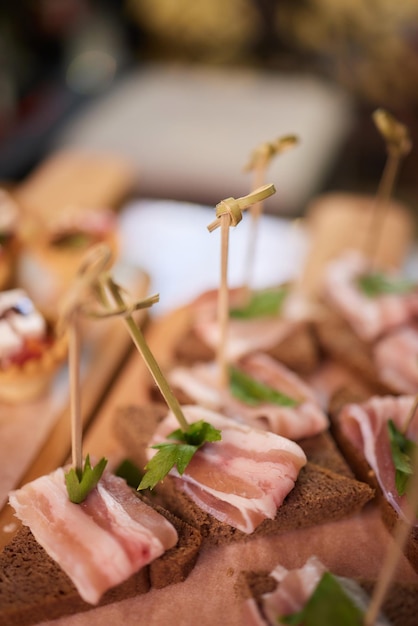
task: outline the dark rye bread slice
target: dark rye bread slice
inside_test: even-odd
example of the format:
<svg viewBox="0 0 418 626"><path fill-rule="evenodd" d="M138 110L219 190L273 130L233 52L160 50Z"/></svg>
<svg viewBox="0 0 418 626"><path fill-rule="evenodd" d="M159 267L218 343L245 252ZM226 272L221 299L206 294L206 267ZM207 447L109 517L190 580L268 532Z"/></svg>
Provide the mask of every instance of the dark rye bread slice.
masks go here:
<svg viewBox="0 0 418 626"><path fill-rule="evenodd" d="M0 625L5 626L27 626L43 621L90 610L95 607L82 600L70 579L37 542L27 527L22 528L0 554ZM179 537L178 543L160 557L119 585L107 591L102 597L98 607L148 592L152 588L160 588L184 581L192 570L198 557L202 539L199 531L160 506L151 505L176 527Z"/></svg>
<svg viewBox="0 0 418 626"><path fill-rule="evenodd" d="M373 356L373 344L362 340L352 329L348 323L335 311L324 305L321 309L321 314L317 316L312 325L319 347L324 354L345 365L362 380L367 382L376 394L382 395L396 392L385 383L380 380Z"/></svg>
<svg viewBox="0 0 418 626"><path fill-rule="evenodd" d="M374 490L376 494L376 499L380 507L382 518L387 528L392 532L399 520L399 516L384 495L377 480L374 472L363 455L343 434L339 424L338 417L339 412L344 405L348 403L365 401L365 398L361 399L357 396L350 396L349 392L345 393L341 392L332 399L330 418L331 422L331 431L336 442L339 448L358 479L368 483ZM404 551L414 569L418 572L418 527L416 526L411 529Z"/></svg>
<svg viewBox="0 0 418 626"><path fill-rule="evenodd" d="M299 374L307 374L313 372L319 361L319 356L316 339L310 322L299 322L295 327L282 341L263 351ZM201 340L192 327L189 327L180 337L174 348L173 359L176 364L188 366L198 362L206 362L213 361L216 356L215 351Z"/></svg>
<svg viewBox="0 0 418 626"><path fill-rule="evenodd" d="M418 608L418 585L414 583L393 583L386 597L382 607L383 612L393 626L416 626L417 622ZM261 596L266 593L271 593L277 588L278 582L266 571L243 571L238 575L235 587L235 593L238 600L243 602L248 599L254 599L259 608L261 603ZM357 579L357 583L370 595L373 591L375 583L369 580ZM244 620L242 625L245 626Z"/></svg>
<svg viewBox="0 0 418 626"><path fill-rule="evenodd" d="M300 442L308 457L308 463L300 472L294 488L288 495L273 520L265 519L251 536L274 534L336 520L355 514L373 497L374 492L368 485L353 478L348 468L328 434ZM249 535L215 519L197 506L177 485L178 479L168 476L157 489L164 506L189 523L199 529L204 540L211 544L221 544L239 540L247 540ZM157 425L166 416L167 410L164 405L148 405L143 407L130 406L119 409L114 419L114 430L117 437L124 447L128 456L142 468L146 463L146 448Z"/></svg>

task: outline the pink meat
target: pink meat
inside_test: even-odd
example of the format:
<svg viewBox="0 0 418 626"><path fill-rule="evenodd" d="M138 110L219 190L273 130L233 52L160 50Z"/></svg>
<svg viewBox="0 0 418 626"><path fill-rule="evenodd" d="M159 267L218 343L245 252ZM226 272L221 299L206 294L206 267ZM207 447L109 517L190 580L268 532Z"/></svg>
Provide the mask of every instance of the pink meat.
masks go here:
<svg viewBox="0 0 418 626"><path fill-rule="evenodd" d="M395 484L395 469L390 448L390 444L387 426L388 419L392 419L399 430L403 431L404 425L409 416L414 400L412 396L391 396L379 397L375 396L362 404L347 404L341 411L338 418L342 432L363 455L374 472L384 495L400 516L404 516L404 511L407 511L407 504L405 496L399 496ZM411 440L418 441L418 418L416 412L406 434Z"/></svg>
<svg viewBox="0 0 418 626"><path fill-rule="evenodd" d="M77 208L73 211L65 212L54 224L54 229L56 232L77 231L93 234L103 237L115 231L117 223L116 217L113 211L104 208L98 209L83 209Z"/></svg>
<svg viewBox="0 0 418 626"><path fill-rule="evenodd" d="M293 440L315 435L328 428L328 419L319 405L319 401L312 389L293 372L267 355L261 353L251 355L239 361L238 366L241 370L256 380L265 384L297 401L297 406L289 407L263 402L256 405L249 405L234 397L229 390L218 387L217 364L198 364L190 368L175 368L170 374L170 382L176 387L183 390L191 398L199 404L215 410L220 410L226 415L255 427L265 429Z"/></svg>
<svg viewBox="0 0 418 626"><path fill-rule="evenodd" d="M229 360L234 361L249 353L267 349L280 343L295 330L297 322L277 317L262 317L264 318L244 319L229 319L227 328L226 351L226 355ZM213 319L211 320L201 320L195 324L195 331L202 341L215 350L219 342L219 325L217 321Z"/></svg>
<svg viewBox="0 0 418 626"><path fill-rule="evenodd" d="M355 374L341 363L329 359L322 361L321 365L307 378L307 382L315 392L320 400L321 406L327 408L333 396L340 390L348 387L354 391L358 391L363 396L370 395L368 386L358 379Z"/></svg>
<svg viewBox="0 0 418 626"><path fill-rule="evenodd" d="M267 594L264 594L262 598L263 608L270 624L281 624L278 621L278 616L293 613L302 610L304 606L316 588L326 570L325 566L315 557L310 557L304 566L298 569L288 570L279 565L271 574L279 583L275 591Z"/></svg>
<svg viewBox="0 0 418 626"><path fill-rule="evenodd" d="M407 394L414 394L418 392L418 329L408 326L406 326L389 334L378 341L373 348L373 356L380 379L396 392Z"/></svg>
<svg viewBox="0 0 418 626"><path fill-rule="evenodd" d="M204 510L216 518L237 528L246 533L250 533L266 518L274 518L276 511L293 487L301 468L306 462L306 455L296 443L272 433L254 429L231 420L213 411L197 406L182 407L186 418L190 423L203 419L222 431L222 441L205 444L194 456L179 481L182 489ZM169 433L177 428L176 418L170 413L157 430L150 445L163 441ZM152 455L156 452L150 448L149 454ZM179 476L174 469L171 474Z"/></svg>
<svg viewBox="0 0 418 626"><path fill-rule="evenodd" d="M253 599L245 600L243 608L243 626L279 626L284 623L280 616L288 616L303 610L320 582L327 569L316 556L311 556L302 567L289 570L279 564L269 575L277 581L278 585L274 591L262 595L259 601L259 607ZM335 577L345 592L355 601L357 605L365 610L369 599L357 582L351 579ZM388 626L389 622L380 613L376 621L376 626Z"/></svg>
<svg viewBox="0 0 418 626"><path fill-rule="evenodd" d="M324 279L324 296L351 326L358 336L365 340L373 340L392 329L406 323L415 315L418 308L418 293L408 294L386 294L371 298L361 292L356 284L357 279L370 269L367 259L357 252L350 251L329 264Z"/></svg>
<svg viewBox="0 0 418 626"><path fill-rule="evenodd" d="M36 540L59 565L71 579L83 600L96 605L104 592L126 579L177 543L177 531L167 520L138 499L123 479L106 475L81 505L71 503L67 496L63 467L50 474L39 478L10 494L10 502L20 520L30 528Z"/></svg>

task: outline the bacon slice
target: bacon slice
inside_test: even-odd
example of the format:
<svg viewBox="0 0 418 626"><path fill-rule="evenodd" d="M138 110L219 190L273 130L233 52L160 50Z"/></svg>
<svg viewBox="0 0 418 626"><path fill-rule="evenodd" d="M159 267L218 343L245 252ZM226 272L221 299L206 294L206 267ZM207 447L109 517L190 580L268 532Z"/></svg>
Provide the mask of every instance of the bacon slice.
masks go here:
<svg viewBox="0 0 418 626"><path fill-rule="evenodd" d="M71 207L69 210L62 213L53 221L49 225L51 233L51 242L66 234L83 233L88 234L100 240L104 239L107 235L113 232L116 228L117 220L114 212L107 208L93 209L75 207Z"/></svg>
<svg viewBox="0 0 418 626"><path fill-rule="evenodd" d="M234 361L252 352L265 350L280 343L293 332L296 327L298 322L278 317L268 317L249 319L229 319L227 328L226 349L226 356L229 360ZM219 342L219 325L217 320L211 319L197 321L194 327L196 333L200 338L204 342L215 351Z"/></svg>
<svg viewBox="0 0 418 626"><path fill-rule="evenodd" d="M50 474L39 478L10 494L10 502L20 520L30 528L36 540L69 576L83 599L90 604L97 604L105 591L125 580L144 566L158 557L177 543L177 533L174 527L162 516L136 497L123 479L106 474L81 505L71 503L67 495L63 467Z"/></svg>
<svg viewBox="0 0 418 626"><path fill-rule="evenodd" d="M243 609L244 615L244 626L276 626L284 623L279 616L285 616L300 612L305 607L327 570L326 566L315 556L311 556L302 567L289 570L280 564L270 573L271 577L277 581L278 585L274 591L261 595L259 602L260 610L254 599L251 598L245 601ZM369 598L355 580L336 576L337 580L345 592L355 603L361 609L365 612ZM389 622L383 615L379 613L375 626L389 626Z"/></svg>
<svg viewBox="0 0 418 626"><path fill-rule="evenodd" d="M291 334L301 323L301 319L292 319L288 316L278 315L263 315L259 317L239 319L230 317L228 324L226 346L226 356L229 360L234 361L252 352L265 350L279 344ZM196 335L208 346L216 351L219 341L219 326L217 318L218 290L212 289L202 293L190 304L195 314L195 322L193 326ZM245 287L237 287L229 289L229 308L239 308L245 303L249 293Z"/></svg>
<svg viewBox="0 0 418 626"><path fill-rule="evenodd" d="M379 397L375 396L362 404L348 404L343 407L338 416L339 425L343 434L363 455L374 472L383 494L396 511L400 517L405 519L408 514L408 506L405 496L399 496L395 484L395 469L391 453L387 422L391 419L399 430L403 431L414 401L413 396L391 396ZM406 437L418 442L418 419L416 413L406 432Z"/></svg>
<svg viewBox="0 0 418 626"><path fill-rule="evenodd" d="M292 407L263 402L256 405L250 405L234 397L228 389L221 388L218 383L218 369L215 363L201 363L189 368L182 367L174 368L169 375L170 384L184 392L197 403L208 408L221 411L226 415L255 427L265 429L293 440L315 435L328 428L328 418L319 405L319 401L312 389L294 373L276 360L265 354L251 354L237 363L239 369L253 378L288 396L297 402L296 406Z"/></svg>
<svg viewBox="0 0 418 626"><path fill-rule="evenodd" d="M207 443L196 452L181 478L174 468L170 473L178 478L178 484L201 508L216 518L249 534L266 518L274 519L277 510L287 495L293 488L299 472L306 462L306 457L302 449L295 443L283 437L242 425L215 412L198 406L184 406L183 410L187 420L191 423L203 419L222 431L222 440L214 443ZM156 432L150 445L164 441L167 435L178 428L174 414L169 413ZM149 449L149 457L156 451Z"/></svg>
<svg viewBox="0 0 418 626"><path fill-rule="evenodd" d="M302 610L304 606L316 588L326 570L325 566L321 563L317 557L313 556L307 561L303 567L296 569L288 570L279 564L271 573L271 576L276 579L279 583L275 591L263 595L262 600L264 611L271 624L278 624L278 616L283 615L287 615Z"/></svg>
<svg viewBox="0 0 418 626"><path fill-rule="evenodd" d="M389 334L378 341L373 348L373 356L380 379L390 387L393 391L404 394L414 394L418 392L418 330L412 327L406 326Z"/></svg>
<svg viewBox="0 0 418 626"><path fill-rule="evenodd" d="M373 340L392 329L406 323L415 315L418 308L418 293L398 294L386 294L374 297L369 297L361 292L356 283L357 279L363 274L370 270L368 261L358 252L350 251L329 264L324 277L324 296L332 305L347 321L358 336L366 341Z"/></svg>
<svg viewBox="0 0 418 626"><path fill-rule="evenodd" d="M296 322L276 317L272 318L268 317L260 319L241 320L229 319L228 324L226 343L226 356L230 361L235 361L245 355L258 350L266 350L272 346L275 346L289 336L296 326ZM219 323L215 320L203 320L196 322L194 329L196 333L207 345L216 350L219 342Z"/></svg>

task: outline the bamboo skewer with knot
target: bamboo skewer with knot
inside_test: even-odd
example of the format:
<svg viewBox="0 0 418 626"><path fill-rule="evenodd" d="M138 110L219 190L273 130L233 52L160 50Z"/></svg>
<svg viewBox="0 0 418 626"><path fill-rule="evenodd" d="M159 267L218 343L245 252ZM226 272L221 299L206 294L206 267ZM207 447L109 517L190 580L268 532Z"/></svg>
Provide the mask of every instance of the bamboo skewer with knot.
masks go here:
<svg viewBox="0 0 418 626"><path fill-rule="evenodd" d="M229 231L230 226L236 226L242 219L242 211L247 209L254 204L262 201L274 194L276 190L273 184L269 184L261 187L246 196L236 199L231 197L224 200L216 205L216 219L207 226L209 232L213 232L216 228L221 227L221 263L220 284L218 298L218 319L219 333L217 355L217 361L221 386L226 387L228 383L228 373L226 355L227 330L229 314L228 269Z"/></svg>
<svg viewBox="0 0 418 626"><path fill-rule="evenodd" d="M272 159L276 156L282 154L297 145L300 139L295 135L286 135L279 138L272 142L266 142L262 143L254 149L244 170L253 172L252 191L265 184L265 178L267 169ZM251 225L248 244L245 273L245 283L248 292L252 281L252 273L254 267L258 234L259 219L263 211L263 203L261 199L250 207L251 221Z"/></svg>
<svg viewBox="0 0 418 626"><path fill-rule="evenodd" d="M108 271L112 258L111 250L104 244L98 244L87 253L81 264L71 288L63 300L59 325L59 332L67 331L69 336L70 411L71 421L72 463L76 470L82 471L82 432L80 378L80 333L79 324L80 316L98 319L102 318L119 317L123 319L136 346L141 354L164 398L178 420L183 430L187 430L188 424L178 403L147 344L143 335L133 317L135 311L150 307L160 300L158 294L136 301L128 302L123 295L124 291L113 279Z"/></svg>
<svg viewBox="0 0 418 626"><path fill-rule="evenodd" d="M387 159L377 191L373 209L371 213L369 225L366 231L365 251L367 255L371 260L372 266L376 264L376 254L381 238L381 233L385 219L390 199L392 195L398 173L402 159L409 154L412 148L412 143L407 127L394 118L393 116L383 109L377 109L373 114L373 120L378 130L386 143Z"/></svg>

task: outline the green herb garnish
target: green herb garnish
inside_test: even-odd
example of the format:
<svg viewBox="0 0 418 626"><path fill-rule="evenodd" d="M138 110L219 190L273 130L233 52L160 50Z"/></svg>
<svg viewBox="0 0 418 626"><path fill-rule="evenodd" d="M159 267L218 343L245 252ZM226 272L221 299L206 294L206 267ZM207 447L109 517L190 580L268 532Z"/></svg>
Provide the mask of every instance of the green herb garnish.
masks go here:
<svg viewBox="0 0 418 626"><path fill-rule="evenodd" d="M411 292L416 286L414 282L410 280L398 277L389 277L382 273L378 272L364 274L359 277L357 282L358 286L363 293L370 298L378 297L378 296L386 294L396 294L401 295Z"/></svg>
<svg viewBox="0 0 418 626"><path fill-rule="evenodd" d="M361 626L363 623L363 613L344 591L342 587L333 575L329 572L325 572L310 598L304 608L299 612L280 617L278 621L281 623L293 626Z"/></svg>
<svg viewBox="0 0 418 626"><path fill-rule="evenodd" d="M409 439L398 429L392 420L388 420L389 437L392 456L395 467L395 484L399 495L404 495L406 491L408 482L413 473L412 458L417 444L413 441Z"/></svg>
<svg viewBox="0 0 418 626"><path fill-rule="evenodd" d="M242 371L235 367L229 367L230 376L229 381L231 394L247 404L255 406L265 402L281 406L294 407L299 403L296 400L286 395L267 385L256 380Z"/></svg>
<svg viewBox="0 0 418 626"><path fill-rule="evenodd" d="M208 423L201 420L188 425L187 430L177 429L166 438L178 440L172 443L166 442L155 445L151 447L158 450L154 457L145 466L146 472L138 487L138 491L147 488L152 489L159 481L163 480L173 467L176 467L180 475L182 475L190 461L198 449L202 447L206 442L212 442L221 440L221 432Z"/></svg>
<svg viewBox="0 0 418 626"><path fill-rule="evenodd" d="M90 245L93 241L91 235L81 232L75 232L71 233L67 233L56 236L52 241L52 245L59 247L68 247L72 248L79 249L85 248Z"/></svg>
<svg viewBox="0 0 418 626"><path fill-rule="evenodd" d="M85 461L84 467L82 470L74 468L70 469L65 475L65 481L69 498L71 502L78 504L84 501L89 493L95 488L101 477L107 464L107 459L103 458L92 468L90 461L89 455L87 455Z"/></svg>
<svg viewBox="0 0 418 626"><path fill-rule="evenodd" d="M252 295L247 305L241 308L231 308L229 314L231 318L242 319L247 319L264 316L278 315L280 311L288 291L287 287L279 287L281 288L254 292Z"/></svg>

